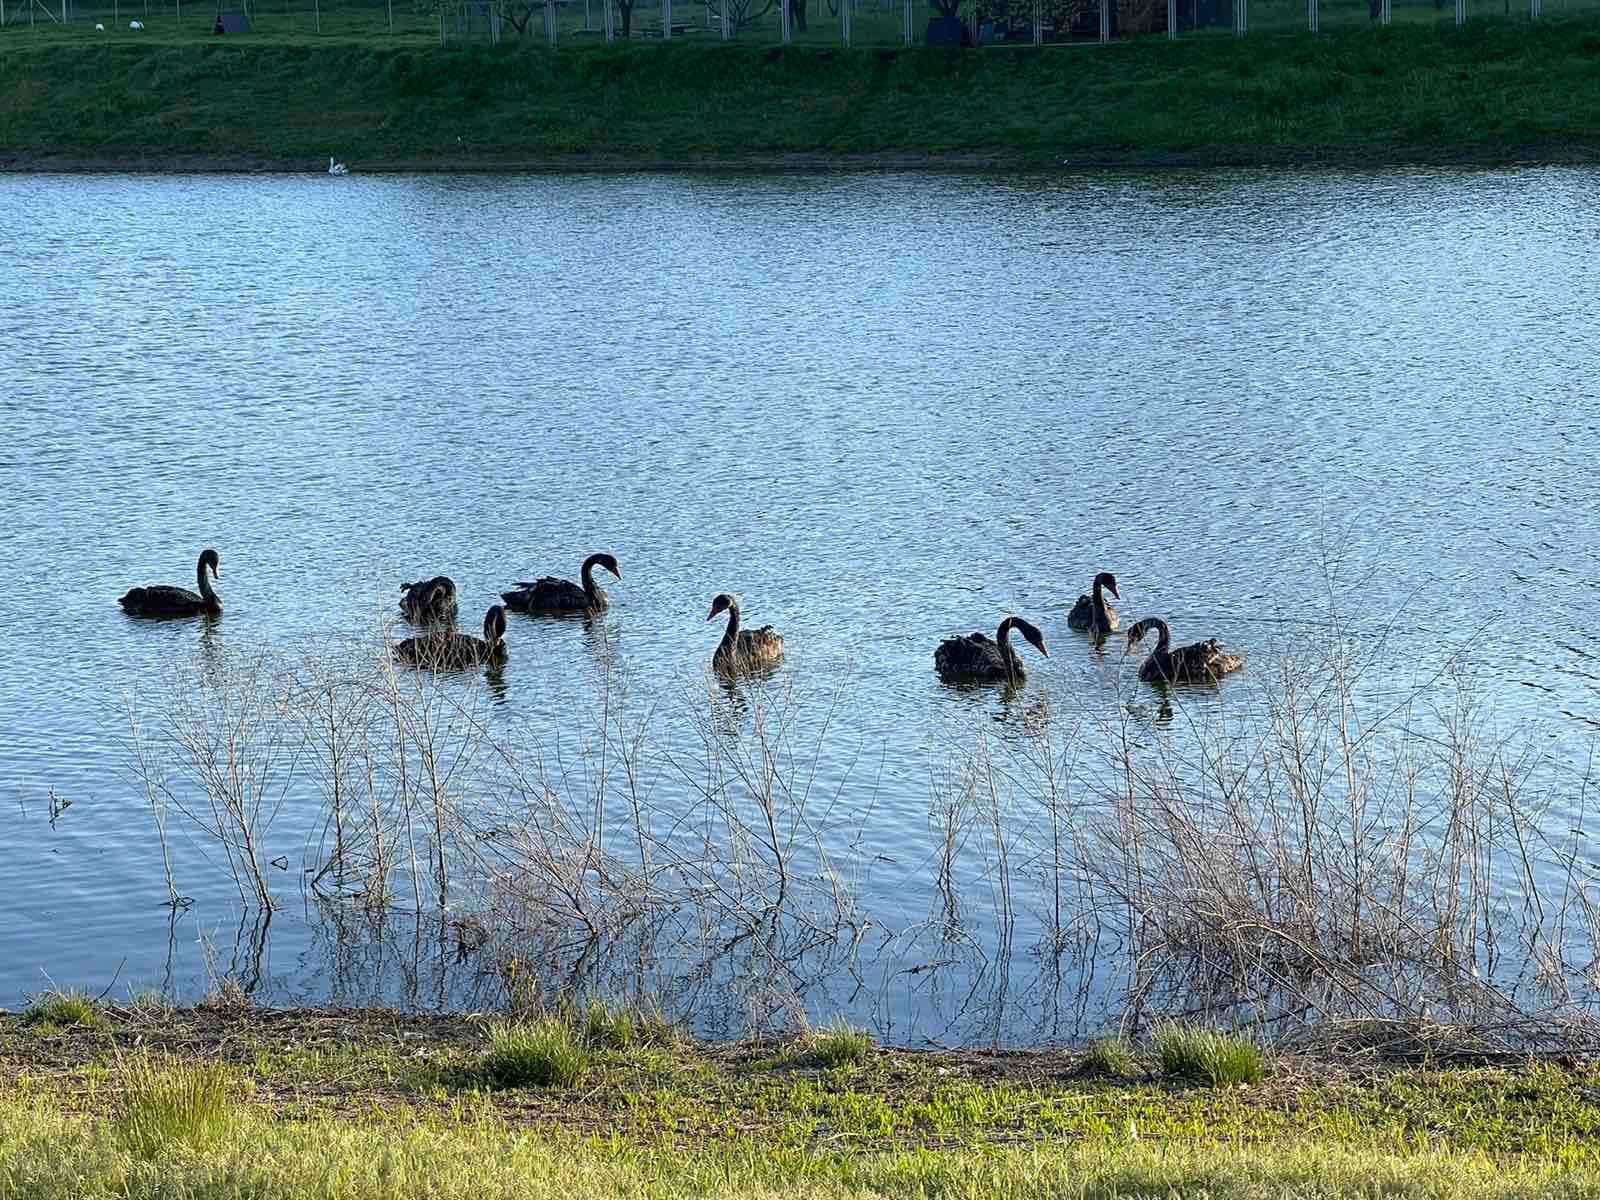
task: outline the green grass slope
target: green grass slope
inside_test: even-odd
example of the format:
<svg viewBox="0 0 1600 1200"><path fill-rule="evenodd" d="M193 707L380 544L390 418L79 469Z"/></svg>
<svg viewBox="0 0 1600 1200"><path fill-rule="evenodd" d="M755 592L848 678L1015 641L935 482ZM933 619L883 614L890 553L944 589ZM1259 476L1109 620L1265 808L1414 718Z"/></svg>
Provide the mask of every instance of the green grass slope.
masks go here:
<svg viewBox="0 0 1600 1200"><path fill-rule="evenodd" d="M997 48L965 53L939 50L836 50L724 44L429 46L364 40L111 42L0 33L0 159L15 167L64 162L315 168L334 152L354 168L756 162L796 155L1010 163L1272 163L1305 161L1588 160L1600 146L1600 29L1568 24L1538 26L1481 24L1460 30L1406 26L1317 37L1150 39L1108 47Z"/></svg>

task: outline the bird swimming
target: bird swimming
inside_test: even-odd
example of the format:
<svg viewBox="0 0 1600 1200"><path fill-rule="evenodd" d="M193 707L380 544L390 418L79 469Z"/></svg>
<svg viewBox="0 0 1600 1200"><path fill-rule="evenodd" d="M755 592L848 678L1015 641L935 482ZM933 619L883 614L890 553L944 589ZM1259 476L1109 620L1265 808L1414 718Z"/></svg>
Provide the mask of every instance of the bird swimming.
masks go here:
<svg viewBox="0 0 1600 1200"><path fill-rule="evenodd" d="M609 596L594 580L593 571L598 566L621 580L620 568L616 558L608 553L594 553L583 562L580 574L582 586L557 577L543 577L534 581L518 581L514 589L502 593L502 599L508 607L515 610L560 613L573 613L603 610L609 605Z"/></svg>
<svg viewBox="0 0 1600 1200"><path fill-rule="evenodd" d="M1139 679L1153 683L1196 682L1211 682L1243 666L1244 657L1224 650L1215 639L1170 649L1170 629L1164 619L1152 617L1136 622L1127 632L1127 644L1129 651L1148 631L1155 630L1158 635L1157 644L1139 669Z"/></svg>
<svg viewBox="0 0 1600 1200"><path fill-rule="evenodd" d="M158 585L132 588L118 600L125 611L133 615L152 617L180 617L204 614L215 616L222 612L222 603L207 574L209 568L211 577L218 577L220 560L216 549L207 548L201 552L197 564L197 592L169 585Z"/></svg>
<svg viewBox="0 0 1600 1200"><path fill-rule="evenodd" d="M458 614L456 587L449 577L441 575L429 579L401 584L400 611L410 623L421 625L433 624L454 625Z"/></svg>
<svg viewBox="0 0 1600 1200"><path fill-rule="evenodd" d="M723 593L714 596L707 622L726 610L729 616L723 638L714 652L712 663L714 670L725 675L779 662L784 654L783 636L770 624L751 631L741 629L741 613L739 600L731 594Z"/></svg>
<svg viewBox="0 0 1600 1200"><path fill-rule="evenodd" d="M1113 597L1121 599L1114 574L1102 572L1095 576L1092 585L1092 595L1081 595L1070 612L1067 621L1069 628L1090 632L1097 637L1118 629L1119 619L1116 611L1104 598L1103 591L1108 589Z"/></svg>
<svg viewBox="0 0 1600 1200"><path fill-rule="evenodd" d="M335 161L334 157L330 156L328 169L327 173L331 175L344 175L348 173L348 167L344 163Z"/></svg>
<svg viewBox="0 0 1600 1200"><path fill-rule="evenodd" d="M944 640L935 651L934 661L937 671L948 680L979 682L999 681L1017 683L1026 679L1026 668L1009 641L1013 627L1045 657L1049 657L1042 631L1021 617L1008 616L1000 623L993 641L981 632Z"/></svg>
<svg viewBox="0 0 1600 1200"><path fill-rule="evenodd" d="M482 638L452 630L433 630L400 642L395 648L395 656L406 663L430 669L459 669L480 664L504 662L509 655L504 639L506 628L505 608L500 605L492 605L485 614Z"/></svg>

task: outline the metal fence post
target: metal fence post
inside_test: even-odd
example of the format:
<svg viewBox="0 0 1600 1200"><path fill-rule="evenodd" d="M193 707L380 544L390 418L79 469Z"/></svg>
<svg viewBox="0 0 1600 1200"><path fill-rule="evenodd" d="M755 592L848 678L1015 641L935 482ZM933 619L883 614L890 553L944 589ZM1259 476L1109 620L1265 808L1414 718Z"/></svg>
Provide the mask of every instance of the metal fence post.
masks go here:
<svg viewBox="0 0 1600 1200"><path fill-rule="evenodd" d="M851 0L840 0L841 37L843 46L847 47L851 46Z"/></svg>
<svg viewBox="0 0 1600 1200"><path fill-rule="evenodd" d="M1099 21L1099 41L1103 44L1108 43L1110 39L1110 6L1111 0L1100 0Z"/></svg>
<svg viewBox="0 0 1600 1200"><path fill-rule="evenodd" d="M1034 45L1042 45L1043 38L1042 0L1034 0L1033 8L1032 33L1032 41Z"/></svg>
<svg viewBox="0 0 1600 1200"><path fill-rule="evenodd" d="M1466 20L1466 0L1456 0L1455 5L1455 23L1458 27L1464 25Z"/></svg>
<svg viewBox="0 0 1600 1200"><path fill-rule="evenodd" d="M1234 7L1235 29L1236 36L1244 37L1248 30L1248 0L1234 0Z"/></svg>
<svg viewBox="0 0 1600 1200"><path fill-rule="evenodd" d="M671 0L662 0L662 6L663 40L670 40L671 36L671 29L672 9Z"/></svg>
<svg viewBox="0 0 1600 1200"><path fill-rule="evenodd" d="M904 0L904 42L907 47L914 45L914 16L913 12L914 0Z"/></svg>
<svg viewBox="0 0 1600 1200"><path fill-rule="evenodd" d="M1315 34L1319 32L1319 17L1318 0L1307 0L1307 12L1308 32Z"/></svg>
<svg viewBox="0 0 1600 1200"><path fill-rule="evenodd" d="M1167 9L1167 32L1168 40L1175 40L1177 36L1177 0L1168 0Z"/></svg>
<svg viewBox="0 0 1600 1200"><path fill-rule="evenodd" d="M789 6L789 0L779 0L781 40L783 44L789 44L791 40L791 16Z"/></svg>

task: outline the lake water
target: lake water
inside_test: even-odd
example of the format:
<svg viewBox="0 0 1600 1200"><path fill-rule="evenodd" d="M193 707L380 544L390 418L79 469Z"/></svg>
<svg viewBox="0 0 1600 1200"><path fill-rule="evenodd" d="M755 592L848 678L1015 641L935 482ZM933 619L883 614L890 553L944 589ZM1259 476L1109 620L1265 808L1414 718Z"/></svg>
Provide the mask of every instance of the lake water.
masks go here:
<svg viewBox="0 0 1600 1200"><path fill-rule="evenodd" d="M822 849L846 861L871 947L902 937L930 912L940 837L929 796L952 742L1037 721L1127 716L1150 744L1256 704L1286 644L1343 611L1351 637L1376 649L1364 703L1428 688L1454 654L1499 728L1560 770L1584 763L1600 721L1599 346L1600 174L1587 169L1478 172L1098 174L1016 178L909 174L757 177L0 177L0 549L9 570L0 605L10 649L0 667L0 1004L55 984L197 995L231 972L267 1002L473 1003L470 968L424 953L422 928L396 915L373 950L372 918L309 903L299 884L321 818L295 784L267 840L282 906L263 933L209 839L173 815L174 878L192 906L167 908L159 842L130 756L126 696L156 725L164 679L235 655L377 639L403 580L447 572L458 584L467 628L511 580L576 571L591 550L615 552L625 574L601 623L512 620L504 677L447 680L503 733L555 745L593 715L597 661L614 663L671 743L707 714L748 739L752 697L781 695L815 770ZM1042 1041L1064 1035L1023 996L971 1005L968 984L1038 964L996 941L976 914L967 982L928 985L901 959L897 986L841 962L794 992L815 1017L842 1011L895 1039ZM1136 682L1137 660L1068 632L1065 612L1098 569L1117 572L1125 617L1167 616L1178 640L1217 636L1251 661L1220 688L1160 698ZM936 643L1016 612L1042 625L1051 648L1020 695L946 688L931 669ZM727 694L704 678L721 626L705 622L711 596L727 589L788 639L784 670ZM115 599L135 583L185 584L203 546L221 550L220 622L130 620ZM732 1032L756 989L733 969L698 999L704 1028ZM653 798L669 811L685 777L662 769ZM972 861L965 878L981 893L996 864Z"/></svg>

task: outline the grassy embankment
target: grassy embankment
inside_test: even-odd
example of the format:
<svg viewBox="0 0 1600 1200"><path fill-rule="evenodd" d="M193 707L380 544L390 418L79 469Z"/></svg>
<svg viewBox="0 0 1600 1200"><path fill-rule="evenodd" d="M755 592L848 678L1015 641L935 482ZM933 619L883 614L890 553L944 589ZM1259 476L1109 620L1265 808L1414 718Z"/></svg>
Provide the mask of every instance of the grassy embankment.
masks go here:
<svg viewBox="0 0 1600 1200"><path fill-rule="evenodd" d="M13 28L0 34L0 165L318 169L334 153L358 171L397 168L739 165L855 160L962 165L1223 164L1304 162L1585 161L1600 157L1600 26L1555 22L1542 26L1477 24L1461 30L1406 26L1317 37L1202 37L1171 43L1157 37L1108 47L991 48L979 52L852 50L699 42L546 48L534 44L431 46L422 39L263 38L205 42L191 33L97 40L75 29L40 35Z"/></svg>
<svg viewBox="0 0 1600 1200"><path fill-rule="evenodd" d="M267 1012L236 1008L108 1010L48 1003L0 1026L0 1196L160 1196L585 1197L593 1195L721 1196L1209 1194L1219 1196L1594 1194L1600 1187L1600 1071L1573 1064L1452 1067L1263 1056L1234 1044L1221 1058L1199 1061L1183 1038L1131 1055L1103 1050L1088 1055L891 1052L838 1029L782 1046L699 1046L648 1020L596 1011L499 1033L470 1020L411 1018L385 1013ZM1207 1062L1216 1074L1253 1080L1230 1084L1206 1080Z"/></svg>

